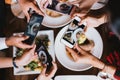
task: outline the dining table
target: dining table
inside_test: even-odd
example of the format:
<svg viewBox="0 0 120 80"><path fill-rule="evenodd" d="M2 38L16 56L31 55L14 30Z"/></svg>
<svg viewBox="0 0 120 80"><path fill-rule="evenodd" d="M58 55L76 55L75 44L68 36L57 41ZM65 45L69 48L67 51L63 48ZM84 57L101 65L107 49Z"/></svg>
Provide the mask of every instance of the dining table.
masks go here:
<svg viewBox="0 0 120 80"><path fill-rule="evenodd" d="M11 12L11 8L9 4L6 4L6 25L3 31L7 37L11 36L14 33L19 32L23 32L25 29L27 24L26 19L27 18L19 18L13 15L12 10ZM103 43L103 50L102 55L100 59L101 61L106 62L106 56L116 47L114 47L115 45L110 38L109 34L110 30L108 28L108 24L106 23L103 24L99 26L94 28L99 32L99 33L102 39ZM53 80L56 76L65 75L94 75L98 76L97 75L100 70L94 67L91 67L90 69L82 71L73 71L68 69L61 64L55 56L55 61L57 65L58 68L55 75L54 74ZM0 80L34 80L39 74L22 75L14 75L13 70L13 68L9 67L11 68L4 68L0 69ZM54 40L55 40L57 35L64 26L56 28L51 28L43 25L41 29L42 30L53 30L54 34ZM9 48L2 50L6 53L6 57L13 57L13 47L9 47Z"/></svg>

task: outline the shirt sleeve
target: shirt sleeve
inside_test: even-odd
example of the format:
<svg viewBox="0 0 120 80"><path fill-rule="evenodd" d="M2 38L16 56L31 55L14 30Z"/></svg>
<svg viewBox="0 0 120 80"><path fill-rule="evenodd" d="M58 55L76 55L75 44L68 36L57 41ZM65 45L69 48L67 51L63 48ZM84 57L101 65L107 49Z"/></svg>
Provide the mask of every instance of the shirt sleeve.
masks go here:
<svg viewBox="0 0 120 80"><path fill-rule="evenodd" d="M5 39L7 38L0 38L0 50L7 48L8 48L8 47L5 42Z"/></svg>
<svg viewBox="0 0 120 80"><path fill-rule="evenodd" d="M120 69L116 69L116 71L114 75L114 77L118 80L120 80Z"/></svg>

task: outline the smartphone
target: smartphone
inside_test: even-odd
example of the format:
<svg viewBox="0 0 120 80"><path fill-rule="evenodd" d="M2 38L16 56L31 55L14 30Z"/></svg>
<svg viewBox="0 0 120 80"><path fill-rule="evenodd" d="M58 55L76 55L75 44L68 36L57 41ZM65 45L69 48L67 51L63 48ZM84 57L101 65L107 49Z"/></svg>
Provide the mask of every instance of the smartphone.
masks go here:
<svg viewBox="0 0 120 80"><path fill-rule="evenodd" d="M71 48L73 48L75 43L76 43L76 40L72 37L74 37L74 33L78 30L80 29L78 28L83 28L83 25L79 26L78 23L82 20L78 17L76 17L68 24L68 28L65 32L61 39L61 42L67 46Z"/></svg>
<svg viewBox="0 0 120 80"><path fill-rule="evenodd" d="M40 29L43 18L43 16L38 14L34 12L31 14L31 17L29 23L28 22L27 27L24 33L24 35L30 36L29 37L27 40L23 41L23 42L27 44L32 45L38 32Z"/></svg>
<svg viewBox="0 0 120 80"><path fill-rule="evenodd" d="M59 13L66 14L70 15L72 11L73 9L74 11L75 6L67 3L65 2L59 2L59 0L52 0L52 4L50 4L52 5L48 4L47 9L48 9L59 12Z"/></svg>
<svg viewBox="0 0 120 80"><path fill-rule="evenodd" d="M49 71L50 70L52 66L52 62L53 60L51 56L48 51L44 45L41 41L38 42L40 43L36 45L36 51L38 55L40 61L43 65L46 64L47 66L47 71Z"/></svg>

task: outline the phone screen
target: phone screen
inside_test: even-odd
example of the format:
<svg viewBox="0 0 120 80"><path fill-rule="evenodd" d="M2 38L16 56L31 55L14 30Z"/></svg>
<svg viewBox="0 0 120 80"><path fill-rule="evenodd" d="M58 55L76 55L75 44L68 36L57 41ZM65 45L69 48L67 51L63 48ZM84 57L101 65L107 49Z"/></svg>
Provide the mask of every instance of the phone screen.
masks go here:
<svg viewBox="0 0 120 80"><path fill-rule="evenodd" d="M80 19L76 17L68 26L68 28L65 32L61 40L62 43L71 48L73 47L76 41L74 38L75 36L76 38L76 33L75 35L76 30L77 30L82 26L78 26L78 24L80 21Z"/></svg>
<svg viewBox="0 0 120 80"><path fill-rule="evenodd" d="M47 66L47 71L49 71L51 69L52 65L52 60L53 60L51 56L48 51L44 45L41 41L38 42L40 43L36 45L36 51L38 55L40 61L43 65L46 64Z"/></svg>
<svg viewBox="0 0 120 80"><path fill-rule="evenodd" d="M74 45L75 42L74 41L72 38L73 31L69 31L65 32L65 33L63 37L63 39L70 43L70 44Z"/></svg>
<svg viewBox="0 0 120 80"><path fill-rule="evenodd" d="M43 18L44 17L35 13L33 13L27 26L27 28L25 32L24 31L24 35L26 35L30 37L26 40L24 42L30 45L33 44L35 38L37 34L40 29L41 26L40 26L42 22Z"/></svg>
<svg viewBox="0 0 120 80"><path fill-rule="evenodd" d="M59 12L65 14L70 14L74 6L65 2L60 2L57 0L51 0L53 1L51 6L49 3L47 7L47 8L51 10Z"/></svg>

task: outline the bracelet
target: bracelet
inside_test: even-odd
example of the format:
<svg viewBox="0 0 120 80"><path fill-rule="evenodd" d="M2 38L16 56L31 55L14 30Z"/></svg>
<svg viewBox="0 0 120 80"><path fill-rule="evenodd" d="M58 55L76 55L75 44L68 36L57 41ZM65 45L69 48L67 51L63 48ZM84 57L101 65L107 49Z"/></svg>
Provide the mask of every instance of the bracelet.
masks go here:
<svg viewBox="0 0 120 80"><path fill-rule="evenodd" d="M105 63L102 69L103 72L106 72L107 66Z"/></svg>
<svg viewBox="0 0 120 80"><path fill-rule="evenodd" d="M12 62L14 67L17 68L19 67L17 66L15 61L16 57L13 57L13 58Z"/></svg>
<svg viewBox="0 0 120 80"><path fill-rule="evenodd" d="M103 70L104 70L106 65L105 63L102 69Z"/></svg>

